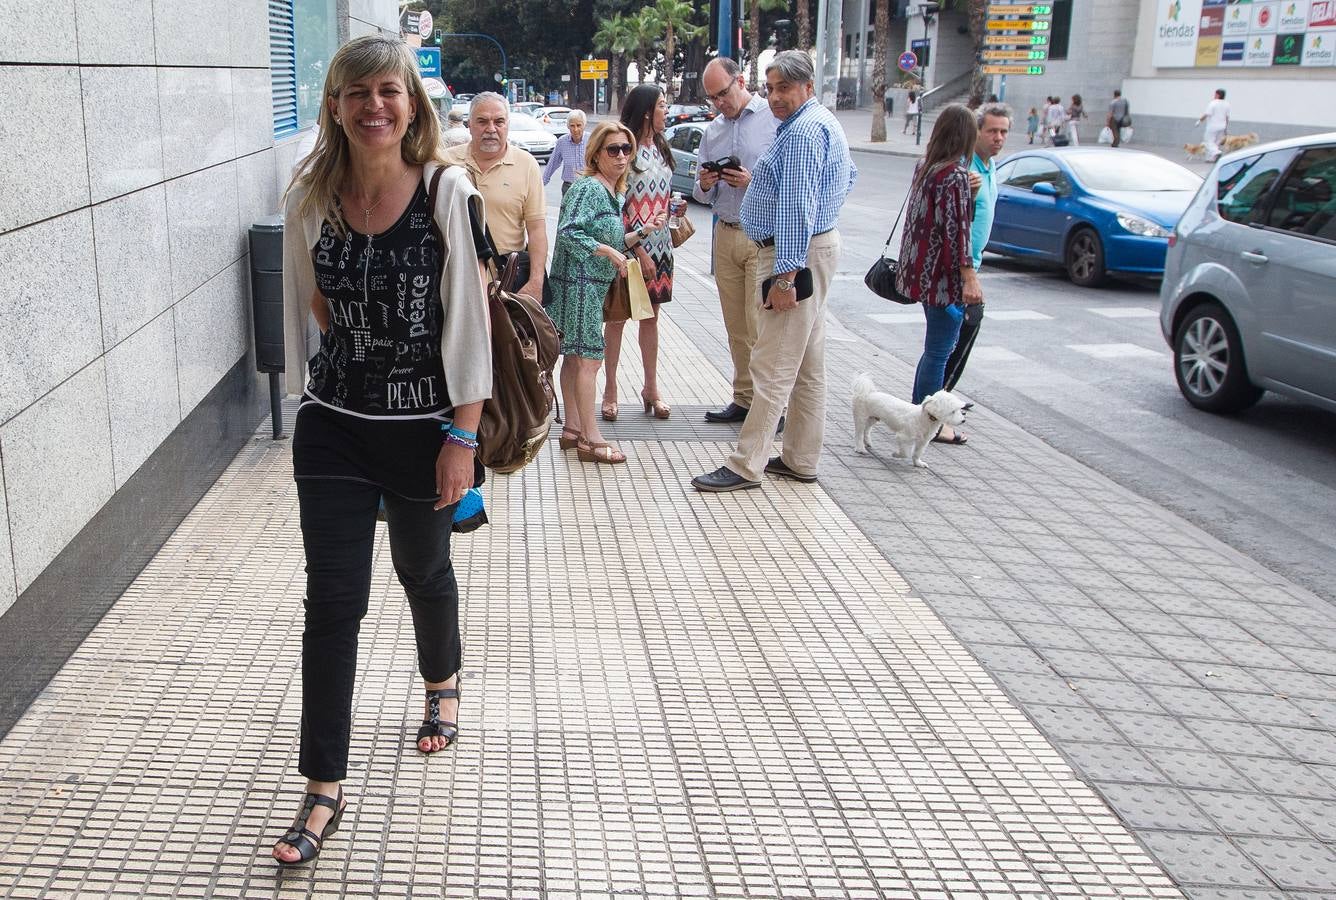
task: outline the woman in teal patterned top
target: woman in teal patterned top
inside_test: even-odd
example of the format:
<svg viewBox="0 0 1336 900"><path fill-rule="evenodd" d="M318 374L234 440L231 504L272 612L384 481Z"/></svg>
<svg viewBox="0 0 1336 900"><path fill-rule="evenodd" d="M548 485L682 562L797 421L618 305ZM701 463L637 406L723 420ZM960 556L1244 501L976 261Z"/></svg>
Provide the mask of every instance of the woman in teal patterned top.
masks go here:
<svg viewBox="0 0 1336 900"><path fill-rule="evenodd" d="M626 275L626 249L642 239L641 231L625 232L622 216L623 195L631 156L635 153L636 143L629 129L616 122L601 123L588 138L585 171L563 198L550 277L554 299L548 311L562 333L560 382L566 413L560 444L563 450L575 447L581 461L612 464L626 462L626 455L603 440L595 413L596 379L604 353L602 309L612 278Z"/></svg>

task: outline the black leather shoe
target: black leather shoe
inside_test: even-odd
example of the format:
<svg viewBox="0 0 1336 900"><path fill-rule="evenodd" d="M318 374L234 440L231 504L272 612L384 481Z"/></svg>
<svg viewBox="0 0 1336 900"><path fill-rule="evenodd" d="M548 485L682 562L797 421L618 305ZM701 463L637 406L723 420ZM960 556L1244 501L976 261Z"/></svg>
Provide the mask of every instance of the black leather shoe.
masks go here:
<svg viewBox="0 0 1336 900"><path fill-rule="evenodd" d="M698 491L709 492L727 492L760 487L761 483L757 481L749 481L726 467L721 467L713 472L693 478L691 483Z"/></svg>
<svg viewBox="0 0 1336 900"><path fill-rule="evenodd" d="M704 417L707 422L716 423L731 423L745 420L750 410L731 401L726 407L718 411L707 411Z"/></svg>
<svg viewBox="0 0 1336 900"><path fill-rule="evenodd" d="M766 473L787 478L804 483L814 483L818 481L818 476L801 474L793 470L784 463L781 457L777 456L769 460L764 469Z"/></svg>

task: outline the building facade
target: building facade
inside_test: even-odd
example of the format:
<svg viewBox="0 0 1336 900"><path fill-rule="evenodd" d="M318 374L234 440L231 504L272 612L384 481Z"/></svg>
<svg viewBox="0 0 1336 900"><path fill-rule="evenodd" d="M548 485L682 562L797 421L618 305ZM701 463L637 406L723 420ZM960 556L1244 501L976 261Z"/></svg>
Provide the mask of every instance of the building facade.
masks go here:
<svg viewBox="0 0 1336 900"><path fill-rule="evenodd" d="M85 540L101 548L130 536L94 528L99 512L137 490L129 521L148 529L156 513L195 501L173 490L188 481L194 457L233 453L268 408L253 364L247 237L249 224L277 211L302 131L309 127L324 65L341 39L378 30L398 32L398 10L393 0L235 0L221 7L170 0L68 0L52 4L18 0L0 6L0 157L0 371L0 614L25 594L61 554ZM160 472L173 472L171 482L151 480Z"/></svg>

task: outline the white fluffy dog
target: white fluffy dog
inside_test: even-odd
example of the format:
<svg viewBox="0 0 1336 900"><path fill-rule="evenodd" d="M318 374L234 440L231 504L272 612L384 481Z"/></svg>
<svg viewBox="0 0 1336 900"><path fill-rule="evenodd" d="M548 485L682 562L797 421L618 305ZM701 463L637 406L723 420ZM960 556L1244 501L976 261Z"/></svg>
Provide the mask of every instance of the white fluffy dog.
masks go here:
<svg viewBox="0 0 1336 900"><path fill-rule="evenodd" d="M922 460L924 450L944 424L957 428L964 423L966 413L974 405L962 401L948 391L942 390L926 398L921 404L915 405L886 393L876 391L872 379L865 372L853 381L854 450L861 454L869 451L868 430L879 421L893 431L897 444L895 458L911 458L915 467L928 468Z"/></svg>

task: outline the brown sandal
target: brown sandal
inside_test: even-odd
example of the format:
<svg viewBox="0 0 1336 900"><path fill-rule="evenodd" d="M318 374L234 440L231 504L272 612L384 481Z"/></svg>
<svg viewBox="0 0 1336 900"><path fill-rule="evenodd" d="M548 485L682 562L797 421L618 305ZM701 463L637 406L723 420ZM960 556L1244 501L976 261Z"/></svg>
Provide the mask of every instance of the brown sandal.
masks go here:
<svg viewBox="0 0 1336 900"><path fill-rule="evenodd" d="M644 402L644 411L646 415L651 415L657 419L665 420L669 418L671 414L671 407L658 398L651 399L647 398L642 394L642 399Z"/></svg>
<svg viewBox="0 0 1336 900"><path fill-rule="evenodd" d="M621 451L614 448L607 442L593 443L585 441L582 436L577 447L577 455L580 461L605 464L621 464L627 461L626 455Z"/></svg>
<svg viewBox="0 0 1336 900"><path fill-rule="evenodd" d="M601 416L603 420L613 422L617 420L618 416L618 404L614 401L609 402L605 400L601 405Z"/></svg>
<svg viewBox="0 0 1336 900"><path fill-rule="evenodd" d="M581 433L564 426L559 439L559 448L563 451L576 448L580 440Z"/></svg>

